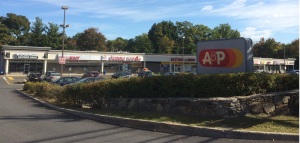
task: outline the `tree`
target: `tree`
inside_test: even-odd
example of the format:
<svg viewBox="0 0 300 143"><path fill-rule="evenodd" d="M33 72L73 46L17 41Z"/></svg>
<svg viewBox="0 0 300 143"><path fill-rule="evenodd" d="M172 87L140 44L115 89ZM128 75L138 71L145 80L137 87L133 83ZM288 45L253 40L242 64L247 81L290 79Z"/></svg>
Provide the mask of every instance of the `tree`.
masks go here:
<svg viewBox="0 0 300 143"><path fill-rule="evenodd" d="M299 39L297 39L293 41L289 44L283 46L285 46L285 57L288 58L297 58L295 57L299 56Z"/></svg>
<svg viewBox="0 0 300 143"><path fill-rule="evenodd" d="M106 44L107 50L108 51L112 51L113 53L115 45L115 40L108 40Z"/></svg>
<svg viewBox="0 0 300 143"><path fill-rule="evenodd" d="M59 31L59 26L56 24L52 23L48 23L49 25L49 27L46 27L47 44L47 46L52 47L53 50L58 50L61 44L61 39L62 41L61 34L57 31Z"/></svg>
<svg viewBox="0 0 300 143"><path fill-rule="evenodd" d="M153 24L153 25L149 31L148 34L149 39L150 39L154 49L155 54L156 53L169 53L170 47L164 47L165 45L169 45L171 43L175 43L176 40L178 35L177 34L176 26L170 21L163 21L163 22L156 24L157 23ZM163 43L163 41L168 42L168 44L167 43ZM173 49L174 47L174 46L170 48Z"/></svg>
<svg viewBox="0 0 300 143"><path fill-rule="evenodd" d="M139 53L138 50L138 46L134 45L136 44L135 39L131 38L132 39L129 39L127 44L125 50L130 52L133 53Z"/></svg>
<svg viewBox="0 0 300 143"><path fill-rule="evenodd" d="M66 49L73 50L80 50L77 44L77 40L78 42L80 35L83 33L78 33L71 38L67 38L66 43Z"/></svg>
<svg viewBox="0 0 300 143"><path fill-rule="evenodd" d="M120 37L116 38L116 39L114 43L114 49L117 51L126 51L126 47L128 43L128 40L124 39Z"/></svg>
<svg viewBox="0 0 300 143"><path fill-rule="evenodd" d="M194 37L193 37L195 41L195 42L208 40L212 40L212 29L211 29L207 26L200 24L201 25L196 25L192 28L194 28L193 32L194 30Z"/></svg>
<svg viewBox="0 0 300 143"><path fill-rule="evenodd" d="M8 45L12 43L12 42L16 40L11 34L9 29L3 24L0 23L0 48L2 44L3 45Z"/></svg>
<svg viewBox="0 0 300 143"><path fill-rule="evenodd" d="M38 17L36 17L36 20L33 24L31 28L31 31L29 43L32 46L48 46L47 43L47 41L45 33L46 28L42 21L43 20Z"/></svg>
<svg viewBox="0 0 300 143"><path fill-rule="evenodd" d="M295 70L296 69L299 69L299 55L298 55L294 58L296 58L294 65Z"/></svg>
<svg viewBox="0 0 300 143"><path fill-rule="evenodd" d="M1 23L5 25L9 30L13 37L15 37L16 41L13 42L14 45L23 45L26 40L26 39L23 38L27 36L23 36L28 33L30 28L30 23L28 19L25 16L13 14L14 13L7 13L6 17L1 17Z"/></svg>
<svg viewBox="0 0 300 143"><path fill-rule="evenodd" d="M153 51L151 44L151 42L149 38L148 39L148 34L144 33L144 34L137 36L133 39L130 39L129 38L128 43L126 47L126 51L128 51L134 53L152 53Z"/></svg>
<svg viewBox="0 0 300 143"><path fill-rule="evenodd" d="M273 58L283 58L283 54L280 54L282 50L282 44L279 43L274 40L276 39L270 38L266 40L263 38L261 38L259 42L253 45L253 55L256 57Z"/></svg>
<svg viewBox="0 0 300 143"><path fill-rule="evenodd" d="M163 47L163 51L158 52L160 53L167 54L171 54L172 50L172 47L173 49L175 43L174 40L171 39L165 35L164 37L163 35L163 37L159 39L158 44Z"/></svg>
<svg viewBox="0 0 300 143"><path fill-rule="evenodd" d="M107 50L105 43L106 39L104 35L100 32L98 32L98 29L94 27L86 29L81 35L80 33L77 42L77 44L80 50L83 51L88 50L105 51Z"/></svg>
<svg viewBox="0 0 300 143"><path fill-rule="evenodd" d="M232 30L230 25L228 24L220 24L220 25L214 28L212 32L212 39L223 39L238 38L240 37L240 33L236 30Z"/></svg>
<svg viewBox="0 0 300 143"><path fill-rule="evenodd" d="M178 35L179 36L177 41L179 42L177 44L178 48L178 52L174 51L174 53L181 54L179 53L188 54L195 54L196 52L196 46L197 42L201 40L206 39L206 36L208 36L211 34L209 33L211 30L209 28L202 25L197 25L195 27L192 23L185 21L183 22L176 22L177 29ZM208 37L207 38L208 40Z"/></svg>
<svg viewBox="0 0 300 143"><path fill-rule="evenodd" d="M152 53L153 51L151 42L149 38L148 39L148 34L144 33L144 34L137 36L134 38L134 47L135 47L133 51L131 52L146 53Z"/></svg>

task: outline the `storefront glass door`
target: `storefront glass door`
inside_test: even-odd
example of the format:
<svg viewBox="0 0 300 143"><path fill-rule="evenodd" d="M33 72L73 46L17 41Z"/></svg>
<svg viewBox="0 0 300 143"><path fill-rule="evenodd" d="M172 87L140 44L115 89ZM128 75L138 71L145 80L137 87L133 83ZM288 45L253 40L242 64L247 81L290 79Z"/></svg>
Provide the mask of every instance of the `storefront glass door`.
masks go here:
<svg viewBox="0 0 300 143"><path fill-rule="evenodd" d="M24 73L27 74L29 72L30 68L30 64L24 64Z"/></svg>

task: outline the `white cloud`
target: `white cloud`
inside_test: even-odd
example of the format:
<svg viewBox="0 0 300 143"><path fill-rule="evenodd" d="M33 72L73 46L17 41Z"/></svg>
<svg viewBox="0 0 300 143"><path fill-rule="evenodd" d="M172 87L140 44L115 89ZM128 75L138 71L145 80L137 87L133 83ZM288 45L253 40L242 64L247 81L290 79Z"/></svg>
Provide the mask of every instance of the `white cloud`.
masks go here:
<svg viewBox="0 0 300 143"><path fill-rule="evenodd" d="M249 26L267 29L272 29L272 31L280 31L288 29L286 28L299 27L299 13L298 11L299 7L297 1L275 1L271 3L257 2L251 2L247 3L247 0L237 0L227 6L219 8L215 8L211 11L211 15L218 16L224 16L238 20L242 21Z"/></svg>
<svg viewBox="0 0 300 143"><path fill-rule="evenodd" d="M241 36L247 38L251 38L253 42L259 41L263 36L266 39L271 37L272 35L272 31L270 30L262 30L260 31L253 27L248 27L244 29L245 30L241 32Z"/></svg>
<svg viewBox="0 0 300 143"><path fill-rule="evenodd" d="M213 9L213 6L209 5L208 5L204 7L203 6L202 11L209 11Z"/></svg>

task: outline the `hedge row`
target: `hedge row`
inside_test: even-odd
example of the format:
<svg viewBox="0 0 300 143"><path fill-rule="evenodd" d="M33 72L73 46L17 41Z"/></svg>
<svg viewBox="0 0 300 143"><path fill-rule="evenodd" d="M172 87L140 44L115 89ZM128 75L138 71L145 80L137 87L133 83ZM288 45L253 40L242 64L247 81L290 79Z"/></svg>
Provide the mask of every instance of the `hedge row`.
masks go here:
<svg viewBox="0 0 300 143"><path fill-rule="evenodd" d="M174 76L158 76L142 78L114 79L86 84L76 84L74 85L61 87L44 82L38 83L26 83L23 90L35 93L35 95L44 98L52 98L57 101L71 104L79 104L88 103L97 106L102 107L106 105L109 98L157 98L180 97L220 97L241 96L245 96L257 93L262 93L288 90L295 89L299 89L299 75L283 74L252 73L251 73L240 73L236 74L221 74L199 75L188 75L186 74Z"/></svg>

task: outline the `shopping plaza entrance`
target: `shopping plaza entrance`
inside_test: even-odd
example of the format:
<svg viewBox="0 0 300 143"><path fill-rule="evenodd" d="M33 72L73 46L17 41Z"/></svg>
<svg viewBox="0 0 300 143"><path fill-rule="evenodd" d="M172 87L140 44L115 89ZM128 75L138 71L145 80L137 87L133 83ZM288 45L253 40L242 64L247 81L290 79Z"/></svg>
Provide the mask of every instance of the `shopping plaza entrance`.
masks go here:
<svg viewBox="0 0 300 143"><path fill-rule="evenodd" d="M39 60L12 60L9 65L9 71L12 72L19 72L25 74L27 74L31 72L41 72L43 69L43 61Z"/></svg>

